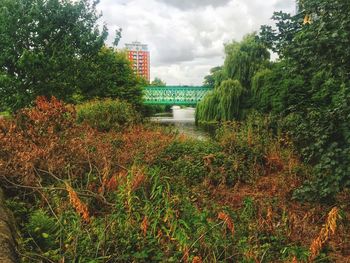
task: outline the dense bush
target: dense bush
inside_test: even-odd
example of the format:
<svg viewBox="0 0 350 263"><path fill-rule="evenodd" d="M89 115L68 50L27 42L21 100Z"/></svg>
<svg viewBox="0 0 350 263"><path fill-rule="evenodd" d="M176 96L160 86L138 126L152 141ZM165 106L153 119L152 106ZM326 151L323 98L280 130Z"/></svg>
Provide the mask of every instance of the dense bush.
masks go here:
<svg viewBox="0 0 350 263"><path fill-rule="evenodd" d="M299 3L299 13L294 16L288 15L281 12L274 14L273 18L276 22L276 28L264 26L259 37L283 59L268 74L256 76L256 83L260 82L261 86L257 88L260 99L256 99L258 108L270 111L283 117L286 131L290 134L304 161L314 166L314 177L296 193L296 197L311 200L317 200L330 201L334 200L337 193L350 186L349 171L349 159L350 143L349 138L350 128L348 124L350 120L349 87L349 47L347 43L349 38L350 18L344 14L350 11L349 1L306 0Z"/></svg>
<svg viewBox="0 0 350 263"><path fill-rule="evenodd" d="M151 117L155 115L156 114L162 113L163 114L171 113L171 105L143 105L142 109L141 110L142 115L146 117Z"/></svg>
<svg viewBox="0 0 350 263"><path fill-rule="evenodd" d="M100 131L119 130L129 126L135 124L140 121L140 117L131 104L124 101L118 100L107 99L103 100L98 100L87 102L78 106L77 109L77 119L78 123L85 123L96 129Z"/></svg>
<svg viewBox="0 0 350 263"><path fill-rule="evenodd" d="M305 162L312 164L314 167L314 177L295 193L298 199L305 198L313 200L320 200L329 202L334 201L336 194L345 189L350 187L350 157L350 89L344 87L343 94L338 97L333 109L319 109L309 110L304 118L301 114L291 114L286 117L284 121L284 128L292 137L296 146Z"/></svg>

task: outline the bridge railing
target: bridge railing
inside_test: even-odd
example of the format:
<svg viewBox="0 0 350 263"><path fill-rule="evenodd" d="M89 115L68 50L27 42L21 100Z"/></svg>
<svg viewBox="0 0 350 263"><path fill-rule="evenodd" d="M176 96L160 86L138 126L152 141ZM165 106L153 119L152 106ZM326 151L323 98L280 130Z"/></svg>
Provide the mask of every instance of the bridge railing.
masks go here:
<svg viewBox="0 0 350 263"><path fill-rule="evenodd" d="M143 98L144 100L144 104L150 104L157 105L155 104L178 105L195 105L201 100L202 100L205 95L213 89L205 86L165 86L159 87L149 86L143 88L144 94Z"/></svg>

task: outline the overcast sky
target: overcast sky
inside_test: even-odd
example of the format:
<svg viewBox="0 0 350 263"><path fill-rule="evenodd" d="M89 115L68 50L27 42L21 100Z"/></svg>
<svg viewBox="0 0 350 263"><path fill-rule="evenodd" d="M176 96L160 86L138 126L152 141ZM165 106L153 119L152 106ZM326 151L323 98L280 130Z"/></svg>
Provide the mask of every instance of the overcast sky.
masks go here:
<svg viewBox="0 0 350 263"><path fill-rule="evenodd" d="M294 12L295 6L295 0L101 0L98 8L103 14L102 20L106 23L110 33L108 42L112 43L116 29L122 28L122 38L118 47L123 48L125 44L136 40L149 45L151 61L151 79L158 77L165 81L168 85L202 85L204 76L208 74L211 67L222 65L224 56L223 44L233 40L240 40L245 34L260 30L260 25L271 24L271 17L274 11Z"/></svg>

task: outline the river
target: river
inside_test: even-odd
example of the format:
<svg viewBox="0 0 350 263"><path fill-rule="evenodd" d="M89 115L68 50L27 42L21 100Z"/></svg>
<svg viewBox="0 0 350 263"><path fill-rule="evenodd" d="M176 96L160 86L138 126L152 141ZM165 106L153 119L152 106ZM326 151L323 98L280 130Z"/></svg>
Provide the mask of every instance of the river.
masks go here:
<svg viewBox="0 0 350 263"><path fill-rule="evenodd" d="M151 122L152 121L161 125L168 126L172 126L181 134L183 134L189 137L198 139L203 140L209 139L211 137L209 131L201 127L195 126L195 108L190 107L182 108L178 106L173 106L172 111L167 114L157 115L151 118Z"/></svg>

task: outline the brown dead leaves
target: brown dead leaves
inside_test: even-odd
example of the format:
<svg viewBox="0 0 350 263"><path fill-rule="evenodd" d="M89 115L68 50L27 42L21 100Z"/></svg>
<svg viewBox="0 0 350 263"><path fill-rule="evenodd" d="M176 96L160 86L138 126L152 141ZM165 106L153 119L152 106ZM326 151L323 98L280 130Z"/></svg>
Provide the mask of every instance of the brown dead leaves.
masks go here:
<svg viewBox="0 0 350 263"><path fill-rule="evenodd" d="M326 224L322 227L318 236L313 240L311 245L310 248L310 254L309 261L311 262L318 256L321 251L323 247L332 236L335 235L336 230L337 226L337 220L339 217L339 209L335 206L328 214L327 221L326 219Z"/></svg>
<svg viewBox="0 0 350 263"><path fill-rule="evenodd" d="M218 215L218 219L222 220L227 227L230 231L232 235L233 237L235 232L233 220L232 219L227 213L223 212L219 212Z"/></svg>
<svg viewBox="0 0 350 263"><path fill-rule="evenodd" d="M90 221L90 217L87 205L81 201L77 194L71 186L67 183L66 184L66 188L68 192L70 202L73 207L81 216L83 220L87 223L91 222Z"/></svg>

